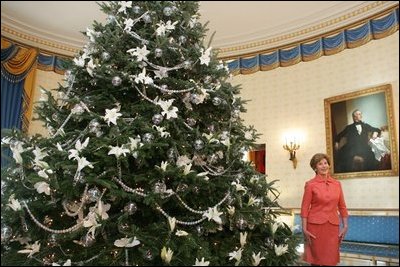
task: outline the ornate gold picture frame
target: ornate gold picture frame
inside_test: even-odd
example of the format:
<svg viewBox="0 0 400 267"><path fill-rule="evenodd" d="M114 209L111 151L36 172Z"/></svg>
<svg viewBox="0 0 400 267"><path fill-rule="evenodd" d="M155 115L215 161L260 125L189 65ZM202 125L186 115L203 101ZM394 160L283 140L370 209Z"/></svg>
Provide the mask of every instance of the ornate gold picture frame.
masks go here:
<svg viewBox="0 0 400 267"><path fill-rule="evenodd" d="M331 159L331 167L332 175L336 178L346 178L394 176L398 176L398 161L396 133L393 107L392 88L390 84L379 86L345 94L324 99L327 153Z"/></svg>

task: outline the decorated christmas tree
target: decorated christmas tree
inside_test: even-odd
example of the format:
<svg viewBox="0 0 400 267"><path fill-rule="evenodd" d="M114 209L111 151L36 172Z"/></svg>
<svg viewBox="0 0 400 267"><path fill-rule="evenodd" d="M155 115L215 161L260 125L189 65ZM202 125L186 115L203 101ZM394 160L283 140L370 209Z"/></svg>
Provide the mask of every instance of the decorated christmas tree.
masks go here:
<svg viewBox="0 0 400 267"><path fill-rule="evenodd" d="M244 152L252 148L258 136L255 129L244 125L239 113L245 112L244 101L238 96L239 88L230 84L228 67L217 60L213 50L204 43L206 27L199 22L198 2L128 2L122 1L99 4L108 17L106 24L95 22L85 33L90 39L82 51L72 61L63 84L54 89L57 93L45 92L36 110L37 115L44 123L50 136L28 136L14 130L2 139L2 145L12 150L11 164L2 171L1 265L182 265L189 266L250 265L291 265L297 257L295 251L296 241L289 227L279 219L278 193L272 180L256 171L249 161L243 160Z"/></svg>

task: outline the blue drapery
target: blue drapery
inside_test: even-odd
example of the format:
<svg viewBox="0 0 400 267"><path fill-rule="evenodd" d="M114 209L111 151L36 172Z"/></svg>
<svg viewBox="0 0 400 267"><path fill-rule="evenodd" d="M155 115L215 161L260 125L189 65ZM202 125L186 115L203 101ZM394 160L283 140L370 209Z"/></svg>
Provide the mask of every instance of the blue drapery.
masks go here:
<svg viewBox="0 0 400 267"><path fill-rule="evenodd" d="M1 77L1 129L12 129L14 128L21 129L22 103L23 99L22 99L24 83L24 80L14 83L9 82L2 74ZM8 166L8 159L12 156L10 149L2 147L1 152L1 168Z"/></svg>
<svg viewBox="0 0 400 267"><path fill-rule="evenodd" d="M399 27L399 8L390 10L385 14L378 18L374 18L357 25L350 25L344 29L325 34L303 42L299 41L297 44L293 44L291 47L273 48L269 50L253 53L249 55L237 56L230 58L220 58L226 62L229 69L234 75L239 74L249 74L254 72L271 70L278 67L284 67L293 65L303 61L309 61L314 60L322 56L332 55L340 52L347 48L354 48L365 44L374 39L379 39L390 35L397 31Z"/></svg>

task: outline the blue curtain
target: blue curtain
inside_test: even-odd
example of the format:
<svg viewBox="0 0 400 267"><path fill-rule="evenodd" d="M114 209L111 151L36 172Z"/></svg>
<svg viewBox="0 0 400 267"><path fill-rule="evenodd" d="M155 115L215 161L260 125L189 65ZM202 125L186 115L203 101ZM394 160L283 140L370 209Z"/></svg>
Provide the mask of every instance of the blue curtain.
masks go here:
<svg viewBox="0 0 400 267"><path fill-rule="evenodd" d="M1 129L9 129L16 128L21 129L22 96L23 92L24 83L25 79L16 83L9 82L2 74L1 76ZM1 148L1 168L8 166L9 159L12 155L10 149L6 148Z"/></svg>

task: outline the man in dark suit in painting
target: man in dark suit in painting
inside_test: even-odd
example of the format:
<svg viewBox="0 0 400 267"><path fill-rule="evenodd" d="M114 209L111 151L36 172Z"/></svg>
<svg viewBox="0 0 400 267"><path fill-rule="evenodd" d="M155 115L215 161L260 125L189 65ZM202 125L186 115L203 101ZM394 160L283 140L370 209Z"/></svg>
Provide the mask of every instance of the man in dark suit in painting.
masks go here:
<svg viewBox="0 0 400 267"><path fill-rule="evenodd" d="M337 152L337 164L335 164L335 172L353 172L377 170L379 169L379 163L376 159L369 143L369 139L376 139L381 132L380 128L376 128L366 123L362 122L362 112L357 109L352 112L353 122L352 124L348 125L338 134L334 140L335 144L335 149ZM346 139L344 145L339 148L339 144L343 137Z"/></svg>

